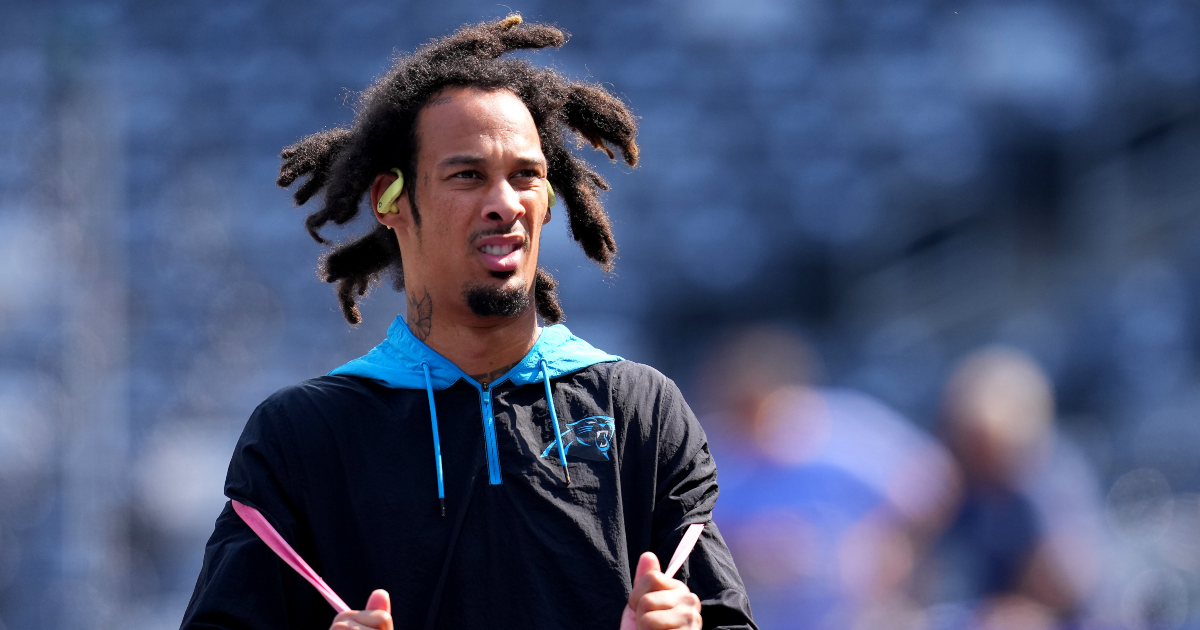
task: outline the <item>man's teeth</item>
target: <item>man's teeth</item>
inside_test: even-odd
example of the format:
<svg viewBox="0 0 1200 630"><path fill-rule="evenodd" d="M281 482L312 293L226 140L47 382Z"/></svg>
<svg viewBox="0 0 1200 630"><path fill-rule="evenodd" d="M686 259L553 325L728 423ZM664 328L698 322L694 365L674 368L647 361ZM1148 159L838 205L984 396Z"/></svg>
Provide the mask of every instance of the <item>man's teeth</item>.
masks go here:
<svg viewBox="0 0 1200 630"><path fill-rule="evenodd" d="M480 248L481 252L489 255L504 256L514 251L519 247L515 244L510 244L508 245L485 245Z"/></svg>

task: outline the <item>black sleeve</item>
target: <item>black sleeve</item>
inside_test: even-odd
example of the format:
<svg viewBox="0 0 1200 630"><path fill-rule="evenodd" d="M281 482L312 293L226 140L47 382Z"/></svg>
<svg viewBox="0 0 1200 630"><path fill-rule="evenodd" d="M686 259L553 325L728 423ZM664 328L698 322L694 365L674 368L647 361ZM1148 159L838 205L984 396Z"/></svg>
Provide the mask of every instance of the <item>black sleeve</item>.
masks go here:
<svg viewBox="0 0 1200 630"><path fill-rule="evenodd" d="M205 629L252 630L307 628L328 628L334 615L332 610L307 583L272 552L241 519L228 501L216 522L214 531L206 546L202 568L180 629L193 630ZM257 408L249 420L235 449L228 471L225 490L227 496L259 509L280 533L301 555L305 556L304 534L297 524L299 488L302 482L288 466L284 455L290 448L285 442L287 414L283 413L279 401L281 394L276 394Z"/></svg>
<svg viewBox="0 0 1200 630"><path fill-rule="evenodd" d="M642 425L641 431L654 438L645 445L656 450L655 491L650 547L665 568L688 525L701 522L707 523L702 535L677 575L700 598L705 629L740 630L756 629L745 589L730 552L711 516L718 496L717 472L703 429L684 400L675 383L651 368L634 364L636 372L626 371L617 379L614 395L626 414Z"/></svg>

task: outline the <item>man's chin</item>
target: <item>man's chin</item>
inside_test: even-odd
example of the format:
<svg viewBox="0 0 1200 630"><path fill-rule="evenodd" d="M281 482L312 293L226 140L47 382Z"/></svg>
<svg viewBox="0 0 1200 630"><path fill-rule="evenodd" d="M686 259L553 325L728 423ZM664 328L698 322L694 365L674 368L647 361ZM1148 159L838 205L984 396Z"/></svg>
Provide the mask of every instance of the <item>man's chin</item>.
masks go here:
<svg viewBox="0 0 1200 630"><path fill-rule="evenodd" d="M532 304L531 291L523 285L509 282L499 283L483 281L470 283L464 286L462 293L468 307L478 317L515 317L525 312ZM512 278L513 272L507 272L508 278Z"/></svg>

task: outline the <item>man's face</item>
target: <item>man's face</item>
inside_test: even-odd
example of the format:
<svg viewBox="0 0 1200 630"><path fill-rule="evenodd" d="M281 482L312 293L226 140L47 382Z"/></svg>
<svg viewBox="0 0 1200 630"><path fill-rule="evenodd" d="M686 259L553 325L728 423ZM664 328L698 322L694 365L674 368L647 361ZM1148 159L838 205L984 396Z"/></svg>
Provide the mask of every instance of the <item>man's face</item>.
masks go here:
<svg viewBox="0 0 1200 630"><path fill-rule="evenodd" d="M400 243L410 299L427 290L435 312L481 316L514 316L525 312L532 303L529 297L536 271L540 228L548 218L545 157L542 153L539 134L530 113L516 95L504 90L487 92L473 88L450 88L434 96L418 115L416 131L418 140L416 200L421 226L413 224L408 208L408 187L397 203L400 213L380 217L395 228Z"/></svg>

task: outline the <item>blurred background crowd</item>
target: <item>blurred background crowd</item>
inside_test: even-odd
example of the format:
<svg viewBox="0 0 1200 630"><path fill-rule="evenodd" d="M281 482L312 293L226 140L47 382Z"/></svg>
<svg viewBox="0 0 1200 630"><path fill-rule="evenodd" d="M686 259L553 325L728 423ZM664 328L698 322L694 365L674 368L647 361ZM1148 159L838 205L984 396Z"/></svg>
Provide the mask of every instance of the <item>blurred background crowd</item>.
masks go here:
<svg viewBox="0 0 1200 630"><path fill-rule="evenodd" d="M1200 293L1200 7L1181 0L618 0L500 5L474 1L6 0L0 8L0 452L0 628L167 628L179 625L221 497L224 469L246 416L272 390L331 369L376 344L404 302L385 286L366 301L362 326L348 328L314 271L320 252L275 180L279 150L303 135L351 120L354 95L385 69L390 56L462 25L519 10L527 19L555 22L574 34L566 48L531 58L611 87L641 115L643 167L602 167L621 255L614 277L591 267L557 220L546 231L542 262L558 275L569 328L601 348L657 367L679 383L708 432L723 486L717 512L763 629L1200 628L1200 378L1195 322Z"/></svg>

